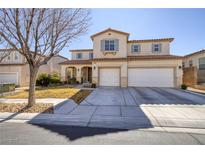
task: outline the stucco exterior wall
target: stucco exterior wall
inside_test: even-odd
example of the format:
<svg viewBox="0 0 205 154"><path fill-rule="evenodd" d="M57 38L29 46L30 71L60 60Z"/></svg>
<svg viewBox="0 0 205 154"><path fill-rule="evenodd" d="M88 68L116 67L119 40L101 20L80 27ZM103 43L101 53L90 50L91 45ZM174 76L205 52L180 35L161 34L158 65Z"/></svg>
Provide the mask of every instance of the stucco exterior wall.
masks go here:
<svg viewBox="0 0 205 154"><path fill-rule="evenodd" d="M77 58L77 54L80 53L82 54L82 56L81 60L85 60L90 59L89 54L94 52L90 51L83 51L75 52L77 51L73 52L72 52L71 56L72 60L79 60Z"/></svg>
<svg viewBox="0 0 205 154"><path fill-rule="evenodd" d="M0 72L14 72L18 74L18 84L21 86L28 86L29 84L29 79L30 75L29 66L28 64L20 65L9 65L10 63L7 65L1 65L0 68ZM55 57L53 57L46 65L42 65L39 69L38 74L42 73L46 73L50 74L54 72L58 72L60 76L60 67L61 67L58 63L65 61L65 58L64 58L57 56Z"/></svg>
<svg viewBox="0 0 205 154"><path fill-rule="evenodd" d="M93 43L93 50L94 58L118 58L127 57L127 36L125 35L110 31L111 32L107 32L102 34L95 37L94 36ZM107 39L118 39L119 41L119 51L116 52L116 55L110 54L106 54L105 56L101 50L101 40L105 40Z"/></svg>
<svg viewBox="0 0 205 154"><path fill-rule="evenodd" d="M162 68L174 68L175 74L175 79L174 77L175 82L175 86L179 88L182 83L182 79L183 71L181 67L179 66L182 66L182 60L178 59L180 60L142 60L128 61L128 68L131 67L142 67L140 68L146 67L155 68L153 67Z"/></svg>
<svg viewBox="0 0 205 154"><path fill-rule="evenodd" d="M103 61L93 62L92 64L95 69L93 69L92 74L92 82L97 84L98 86L99 82L99 68L108 68L106 67L112 68L119 67L121 72L120 79L121 83L120 84L121 87L127 87L128 85L128 68L134 67L139 68L173 68L174 70L174 75L175 87L180 87L182 83L182 77L183 73L182 68L178 67L182 65L182 60L137 60L133 61L117 61L111 62L113 61L101 62Z"/></svg>
<svg viewBox="0 0 205 154"><path fill-rule="evenodd" d="M92 82L97 84L98 86L99 84L99 68L115 68L119 67L120 69L120 86L123 87L127 87L127 62L125 61L108 62L106 62L106 61L104 62L93 62L92 64L94 68L95 66L95 69L92 69Z"/></svg>
<svg viewBox="0 0 205 154"><path fill-rule="evenodd" d="M137 55L169 55L170 49L170 43L168 42L156 42L152 43L152 42L150 43L128 43L128 47L127 52L128 50L128 56ZM131 48L133 44L140 44L141 48L141 51L137 53L132 52ZM161 45L161 52L152 52L152 44L157 44L160 43Z"/></svg>
<svg viewBox="0 0 205 154"><path fill-rule="evenodd" d="M11 66L5 65L7 66L0 66L0 72L3 73L17 73L18 83L19 85L23 82L21 78L22 76L22 66L21 65L15 66Z"/></svg>
<svg viewBox="0 0 205 154"><path fill-rule="evenodd" d="M12 52L8 55L10 56L5 57L1 62L1 63L6 64L17 64L24 63L25 62L25 58L19 53L16 51L10 51ZM0 54L3 54L4 51L1 51ZM18 58L16 60L15 58L15 54ZM10 59L7 58L10 57Z"/></svg>
<svg viewBox="0 0 205 154"><path fill-rule="evenodd" d="M199 66L199 58L201 58L205 57L205 53L201 53L203 54L199 54L188 57L185 57L183 60L185 67L189 67L189 61L192 60L192 62L193 66L197 67L198 70Z"/></svg>
<svg viewBox="0 0 205 154"><path fill-rule="evenodd" d="M82 68L85 67L92 67L92 65L91 64L87 64L73 65L68 65L64 64L66 65L61 65L61 70L60 68L61 74L60 72L61 76L61 81L66 81L67 79L66 80L67 76L66 78L66 72L67 68L72 67L74 67L76 70L76 82L77 80L80 84L81 80L82 75L81 77Z"/></svg>

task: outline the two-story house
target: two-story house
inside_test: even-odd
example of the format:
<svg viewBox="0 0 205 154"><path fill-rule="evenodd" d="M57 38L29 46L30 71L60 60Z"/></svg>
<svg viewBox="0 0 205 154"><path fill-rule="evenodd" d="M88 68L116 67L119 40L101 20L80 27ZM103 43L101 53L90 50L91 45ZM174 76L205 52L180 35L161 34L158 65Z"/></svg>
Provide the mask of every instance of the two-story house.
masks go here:
<svg viewBox="0 0 205 154"><path fill-rule="evenodd" d="M182 63L183 68L195 67L196 68L197 84L203 84L204 86L205 82L205 49L202 49L202 50L189 54L185 56L184 55L183 61L183 65Z"/></svg>
<svg viewBox="0 0 205 154"><path fill-rule="evenodd" d="M25 57L18 52L12 49L0 49L0 54L4 52L8 52L11 53L0 62L0 84L3 83L15 83L16 85L23 86L28 86L29 84L29 66L26 61ZM47 64L41 66L38 73L46 73L51 74L54 72L61 74L60 73L60 67L59 63L64 61L68 60L68 59L59 55L52 57L47 63Z"/></svg>
<svg viewBox="0 0 205 154"><path fill-rule="evenodd" d="M61 74L62 80L66 80L67 77L76 77L77 81L82 82L89 82L96 83L97 86L116 86L125 87L129 86L146 87L179 87L182 83L182 57L173 55L170 55L170 44L173 40L173 38L152 39L144 40L129 40L129 33L124 32L112 29L109 28L101 32L95 34L91 36L93 43L93 49L89 49L71 50L72 55L72 59L61 63Z"/></svg>

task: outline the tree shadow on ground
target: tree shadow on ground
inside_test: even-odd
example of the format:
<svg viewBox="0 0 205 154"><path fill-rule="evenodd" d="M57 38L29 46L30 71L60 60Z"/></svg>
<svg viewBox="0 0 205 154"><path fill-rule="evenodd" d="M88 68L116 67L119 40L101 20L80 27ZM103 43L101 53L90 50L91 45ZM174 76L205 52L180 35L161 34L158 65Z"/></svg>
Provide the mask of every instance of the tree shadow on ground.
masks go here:
<svg viewBox="0 0 205 154"><path fill-rule="evenodd" d="M105 135L111 133L125 132L129 130L127 129L121 129L103 128L89 127L75 126L71 126L53 125L35 124L31 124L34 126L36 126L42 128L46 130L48 130L54 133L58 133L58 135L61 135L65 137L70 141L74 141L74 140L86 137L91 137L97 135Z"/></svg>

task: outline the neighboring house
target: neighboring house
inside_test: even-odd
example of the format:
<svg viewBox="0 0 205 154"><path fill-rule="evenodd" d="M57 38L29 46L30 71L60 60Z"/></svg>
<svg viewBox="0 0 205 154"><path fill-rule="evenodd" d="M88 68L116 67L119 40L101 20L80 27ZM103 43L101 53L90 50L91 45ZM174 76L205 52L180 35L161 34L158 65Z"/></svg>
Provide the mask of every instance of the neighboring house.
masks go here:
<svg viewBox="0 0 205 154"><path fill-rule="evenodd" d="M146 87L179 87L182 83L182 57L170 55L170 44L173 40L173 38L152 39L144 40L129 40L129 33L124 32L112 29L109 28L101 32L95 34L91 36L93 43L93 49L89 49L71 50L72 55L72 59L61 63L61 74L62 80L67 80L68 77L74 77L80 82L90 82L95 83L99 86L116 86L125 87L129 86Z"/></svg>
<svg viewBox="0 0 205 154"><path fill-rule="evenodd" d="M26 58L16 51L12 49L0 49L0 53L3 52L7 52L7 50L9 50L11 51L10 55L5 58L4 58L2 62L0 62L0 83L14 83L17 85L24 86L28 86L29 84L29 66L26 62ZM60 67L59 63L67 60L68 59L59 55L58 55L51 58L51 60L46 64L41 66L38 73L48 73L50 74L56 72L60 74Z"/></svg>
<svg viewBox="0 0 205 154"><path fill-rule="evenodd" d="M197 81L200 85L200 83L205 83L205 49L202 49L202 50L189 54L185 56L184 57L183 62L182 66L183 64L183 68L196 67L197 73L196 72L197 77Z"/></svg>

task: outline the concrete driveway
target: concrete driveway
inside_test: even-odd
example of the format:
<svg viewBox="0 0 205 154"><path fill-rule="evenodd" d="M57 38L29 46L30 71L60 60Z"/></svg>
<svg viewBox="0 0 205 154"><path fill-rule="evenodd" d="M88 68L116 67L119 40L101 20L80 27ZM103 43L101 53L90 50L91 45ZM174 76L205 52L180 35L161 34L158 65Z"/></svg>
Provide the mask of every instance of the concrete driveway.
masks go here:
<svg viewBox="0 0 205 154"><path fill-rule="evenodd" d="M126 128L130 129L134 128L155 127L182 127L201 128L205 128L205 96L191 93L181 90L170 88L97 88L78 106L73 110L68 113L71 115L80 115L83 117L89 116L87 126L101 127L116 128Z"/></svg>
<svg viewBox="0 0 205 154"><path fill-rule="evenodd" d="M15 119L30 119L29 123L48 124L57 124L77 126L113 128L122 129L157 128L161 129L170 128L191 128L205 130L205 96L171 88L97 88L78 106L73 100L66 100L56 106L55 105L54 114L43 114L31 115L31 117L24 113L17 115L15 115ZM11 113L4 113L0 118L4 119L10 117L14 117Z"/></svg>
<svg viewBox="0 0 205 154"><path fill-rule="evenodd" d="M148 104L152 104L152 105L156 104L167 105L165 104L183 105L181 104L188 105L197 105L201 104L201 105L205 104L205 95L199 95L188 92L181 90L170 88L139 88L134 87L130 88L98 88L87 98L85 102L81 103L84 105L93 105L102 106L106 105L111 106L115 105L120 106L138 106Z"/></svg>

